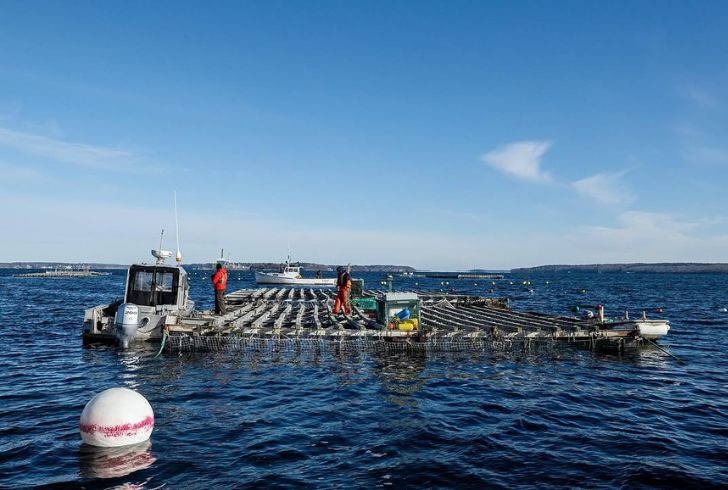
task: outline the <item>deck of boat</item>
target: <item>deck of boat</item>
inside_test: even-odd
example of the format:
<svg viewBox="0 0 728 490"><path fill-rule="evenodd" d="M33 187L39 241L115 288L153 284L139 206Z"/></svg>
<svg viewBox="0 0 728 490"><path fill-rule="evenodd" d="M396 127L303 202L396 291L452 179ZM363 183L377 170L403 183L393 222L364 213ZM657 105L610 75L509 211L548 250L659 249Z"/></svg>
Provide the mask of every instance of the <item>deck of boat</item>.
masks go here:
<svg viewBox="0 0 728 490"><path fill-rule="evenodd" d="M636 340L629 332L610 330L596 321L528 312L517 312L507 307L507 300L478 296L451 294L429 291L417 292L421 305L419 329L412 331L393 329L378 322L373 311L352 306L351 316L335 315L333 309L336 292L328 289L272 287L268 288L238 290L226 296L227 311L226 315L212 315L210 311L199 312L192 316L180 318L178 324L169 326L168 349L181 351L213 349L217 350L236 345L241 341L254 339L303 340L362 340L432 344L463 343L553 341L587 343L593 348L598 344L605 344L610 348L622 349L626 343ZM383 291L365 290L363 298L377 298Z"/></svg>

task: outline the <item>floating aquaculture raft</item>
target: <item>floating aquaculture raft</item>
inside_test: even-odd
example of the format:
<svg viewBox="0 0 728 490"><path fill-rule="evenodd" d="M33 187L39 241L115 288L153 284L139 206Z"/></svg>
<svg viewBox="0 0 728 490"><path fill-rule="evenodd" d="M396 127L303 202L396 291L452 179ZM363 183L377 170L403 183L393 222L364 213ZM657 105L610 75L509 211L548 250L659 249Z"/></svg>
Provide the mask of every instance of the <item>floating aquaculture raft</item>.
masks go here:
<svg viewBox="0 0 728 490"><path fill-rule="evenodd" d="M333 314L335 291L323 289L274 288L237 290L226 297L227 311L226 315L213 315L208 311L177 318L167 324L163 333L164 350L175 352L235 350L244 349L320 347L331 345L361 349L418 349L449 350L528 348L539 344L568 343L597 350L618 350L639 345L644 341L636 322L604 322L526 312L517 312L508 307L507 300L468 295L445 294L436 292L396 293L368 290L352 300L351 315Z"/></svg>

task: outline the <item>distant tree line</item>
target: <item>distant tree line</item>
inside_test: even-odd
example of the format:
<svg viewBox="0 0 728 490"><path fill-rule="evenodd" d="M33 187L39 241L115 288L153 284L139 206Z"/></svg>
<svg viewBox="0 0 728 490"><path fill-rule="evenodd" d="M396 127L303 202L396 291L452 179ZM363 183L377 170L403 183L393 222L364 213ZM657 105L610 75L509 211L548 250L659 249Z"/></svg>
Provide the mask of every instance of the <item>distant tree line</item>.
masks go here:
<svg viewBox="0 0 728 490"><path fill-rule="evenodd" d="M512 269L511 273L559 272L567 271L580 272L652 272L675 273L728 273L728 263L633 263L629 264L599 264L577 265L546 265L537 267Z"/></svg>
<svg viewBox="0 0 728 490"><path fill-rule="evenodd" d="M356 272L378 271L387 272L416 272L415 268L407 266L395 265L359 265L351 264L351 271ZM247 268L254 271L274 271L280 269L282 263L237 263L236 266ZM331 265L311 263L298 262L294 265L300 266L305 271L335 271L338 266L343 266L347 268L348 264L341 264ZM193 264L189 266L194 266L200 268L212 268L216 264Z"/></svg>
<svg viewBox="0 0 728 490"><path fill-rule="evenodd" d="M0 269L46 269L63 268L70 267L76 270L81 267L100 270L117 269L126 269L130 265L114 264L83 263L41 262L12 262L4 263L0 262ZM407 266L393 265L351 265L351 270L355 272L377 271L401 273L408 272L416 272L415 268ZM276 271L280 269L281 263L236 263L231 267L262 271ZM347 266L347 264L330 265L310 263L298 263L304 271L335 271L339 265ZM193 269L214 269L217 263L185 263L183 267ZM169 264L174 265L173 261Z"/></svg>

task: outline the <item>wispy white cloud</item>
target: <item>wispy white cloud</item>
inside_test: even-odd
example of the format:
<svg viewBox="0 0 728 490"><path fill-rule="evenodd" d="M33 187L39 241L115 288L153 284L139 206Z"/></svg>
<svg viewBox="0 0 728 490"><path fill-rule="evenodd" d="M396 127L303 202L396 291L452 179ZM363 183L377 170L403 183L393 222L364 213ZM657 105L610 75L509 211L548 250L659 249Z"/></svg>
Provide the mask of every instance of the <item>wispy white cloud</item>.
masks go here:
<svg viewBox="0 0 728 490"><path fill-rule="evenodd" d="M623 226L622 231L650 233L656 235L676 235L685 233L700 226L700 222L679 221L675 216L662 213L635 211L629 211L619 215L619 221Z"/></svg>
<svg viewBox="0 0 728 490"><path fill-rule="evenodd" d="M551 264L574 264L654 262L725 262L725 251L728 246L725 217L694 219L667 214L637 211L628 211L618 216L616 224L609 226L583 226L575 228L572 233L548 232L533 233L527 242L510 241L501 252L510 259L509 263L518 267Z"/></svg>
<svg viewBox="0 0 728 490"><path fill-rule="evenodd" d="M626 172L622 171L614 174L601 173L571 183L570 186L576 193L586 198L603 204L614 205L629 205L634 201L634 197L622 179Z"/></svg>
<svg viewBox="0 0 728 490"><path fill-rule="evenodd" d="M119 171L136 173L144 170L142 156L128 151L74 143L70 143L42 136L15 131L5 128L0 128L0 148L4 147L25 153L43 157L56 161L64 162L98 170Z"/></svg>
<svg viewBox="0 0 728 490"><path fill-rule="evenodd" d="M553 142L547 141L524 141L512 143L483 155L482 160L491 167L522 180L537 182L551 182L551 175L540 168L542 157L551 146Z"/></svg>
<svg viewBox="0 0 728 490"><path fill-rule="evenodd" d="M589 251L589 256L586 262L612 263L617 262L725 262L725 248L728 244L728 236L722 232L726 221L725 217L702 218L695 221L668 214L637 211L628 211L618 216L618 227L592 226L582 228L578 236L574 236L570 242L579 249Z"/></svg>
<svg viewBox="0 0 728 490"><path fill-rule="evenodd" d="M689 86L684 89L684 94L689 101L702 108L713 110L719 109L721 105L720 101L711 94L694 86Z"/></svg>

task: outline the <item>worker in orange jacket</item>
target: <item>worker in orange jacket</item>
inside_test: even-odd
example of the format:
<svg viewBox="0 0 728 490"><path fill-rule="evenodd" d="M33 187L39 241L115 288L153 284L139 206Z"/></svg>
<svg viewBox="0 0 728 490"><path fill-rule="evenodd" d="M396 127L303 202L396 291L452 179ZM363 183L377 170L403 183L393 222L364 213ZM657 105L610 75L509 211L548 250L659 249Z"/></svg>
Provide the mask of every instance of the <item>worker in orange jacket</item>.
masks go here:
<svg viewBox="0 0 728 490"><path fill-rule="evenodd" d="M337 268L337 296L334 307L334 314L338 314L342 303L344 307L344 311L346 315L350 315L350 310L348 300L348 294L351 287L351 276L347 270L342 265Z"/></svg>
<svg viewBox="0 0 728 490"><path fill-rule="evenodd" d="M224 315L226 312L225 298L224 297L226 289L227 277L227 271L222 265L218 263L216 272L212 277L212 281L215 294L215 314L220 314Z"/></svg>

